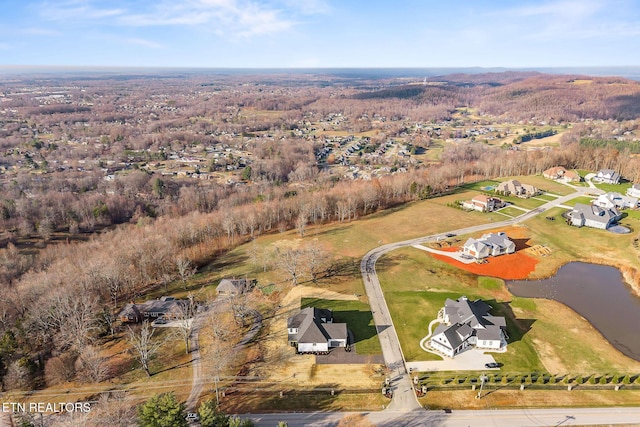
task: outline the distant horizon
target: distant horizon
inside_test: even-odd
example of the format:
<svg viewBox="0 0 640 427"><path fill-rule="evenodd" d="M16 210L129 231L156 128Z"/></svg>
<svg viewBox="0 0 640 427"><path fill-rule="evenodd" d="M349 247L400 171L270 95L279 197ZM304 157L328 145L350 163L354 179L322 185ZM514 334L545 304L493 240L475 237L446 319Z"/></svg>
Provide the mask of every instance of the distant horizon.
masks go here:
<svg viewBox="0 0 640 427"><path fill-rule="evenodd" d="M337 75L348 76L352 74L360 77L395 78L403 78L415 77L426 78L456 74L472 74L518 72L538 72L543 74L574 75L581 75L599 77L620 77L640 81L640 66L583 66L531 67L483 67L479 66L461 67L192 67L170 66L128 66L58 65L0 65L0 76L18 76L51 75L68 76L72 74L90 75L101 74L123 75L128 74L138 75L149 74L167 75L176 74L237 74L241 75L262 74L300 74Z"/></svg>

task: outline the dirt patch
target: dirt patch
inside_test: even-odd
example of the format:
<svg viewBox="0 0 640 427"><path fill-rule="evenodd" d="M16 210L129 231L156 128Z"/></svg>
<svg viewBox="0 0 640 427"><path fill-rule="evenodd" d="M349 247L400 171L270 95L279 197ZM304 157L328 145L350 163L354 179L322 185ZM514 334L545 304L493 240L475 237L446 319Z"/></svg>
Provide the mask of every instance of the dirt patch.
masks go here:
<svg viewBox="0 0 640 427"><path fill-rule="evenodd" d="M556 354L552 345L546 342L537 339L533 339L532 341L537 351L541 361L545 367L548 372L556 373L561 372L568 372L567 367L563 364L561 360Z"/></svg>
<svg viewBox="0 0 640 427"><path fill-rule="evenodd" d="M447 256L431 253L435 258L461 269L479 275L501 278L506 280L525 279L535 270L538 260L521 251L511 254L495 257L488 257L486 263L480 264L475 263L465 264ZM462 248L447 248L441 250L449 252L454 252Z"/></svg>

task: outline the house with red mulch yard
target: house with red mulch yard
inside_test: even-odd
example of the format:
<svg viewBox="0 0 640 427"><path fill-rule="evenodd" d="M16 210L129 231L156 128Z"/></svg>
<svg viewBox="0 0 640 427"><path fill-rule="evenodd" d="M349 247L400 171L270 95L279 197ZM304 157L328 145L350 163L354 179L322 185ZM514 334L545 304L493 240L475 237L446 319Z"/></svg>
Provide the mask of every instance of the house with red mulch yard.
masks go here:
<svg viewBox="0 0 640 427"><path fill-rule="evenodd" d="M514 253L516 248L514 242L510 240L505 232L500 232L496 233L490 233L482 235L479 239L470 238L465 242L462 253L477 259L477 260L486 258L490 256L496 256Z"/></svg>

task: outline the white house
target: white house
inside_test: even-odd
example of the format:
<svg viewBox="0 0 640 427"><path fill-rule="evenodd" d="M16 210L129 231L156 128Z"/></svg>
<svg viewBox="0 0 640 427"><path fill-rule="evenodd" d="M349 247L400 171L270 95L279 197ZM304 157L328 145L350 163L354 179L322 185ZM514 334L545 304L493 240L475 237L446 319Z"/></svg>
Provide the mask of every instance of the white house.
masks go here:
<svg viewBox="0 0 640 427"><path fill-rule="evenodd" d="M332 310L307 307L295 315L288 318L287 327L289 344L297 348L298 353L327 353L331 348L340 347L346 347L348 343L347 323L333 323Z"/></svg>
<svg viewBox="0 0 640 427"><path fill-rule="evenodd" d="M620 215L619 211L615 208L608 209L594 205L588 205L576 203L571 212L569 213L571 225L579 227L585 226L588 227L602 229L606 229L619 219Z"/></svg>
<svg viewBox="0 0 640 427"><path fill-rule="evenodd" d="M467 201L463 201L462 204L463 209L474 210L482 212L491 212L502 207L504 207L504 203L501 199L485 195L478 195Z"/></svg>
<svg viewBox="0 0 640 427"><path fill-rule="evenodd" d="M598 172L596 176L592 178L593 181L602 183L613 184L619 184L620 179L621 177L619 173L611 169L603 169Z"/></svg>
<svg viewBox="0 0 640 427"><path fill-rule="evenodd" d="M631 197L640 198L640 184L633 184L632 187L631 187L627 190L626 195Z"/></svg>
<svg viewBox="0 0 640 427"><path fill-rule="evenodd" d="M515 243L509 239L505 232L499 232L497 233L490 233L482 235L480 239L469 238L463 247L463 254L471 256L477 259L482 259L491 256L497 256L505 254L510 254L515 252Z"/></svg>
<svg viewBox="0 0 640 427"><path fill-rule="evenodd" d="M608 193L600 195L592 203L597 206L608 209L612 209L615 208L619 209L634 208L638 206L638 198L623 195L619 193L615 192L608 192Z"/></svg>
<svg viewBox="0 0 640 427"><path fill-rule="evenodd" d="M506 326L505 318L493 316L489 314L491 307L481 300L471 302L464 296L455 301L447 298L444 306L438 314L438 318L442 323L437 327L432 336L429 343L432 348L450 357L457 355L469 347L474 347L489 350L499 350L506 347L508 337L505 330Z"/></svg>

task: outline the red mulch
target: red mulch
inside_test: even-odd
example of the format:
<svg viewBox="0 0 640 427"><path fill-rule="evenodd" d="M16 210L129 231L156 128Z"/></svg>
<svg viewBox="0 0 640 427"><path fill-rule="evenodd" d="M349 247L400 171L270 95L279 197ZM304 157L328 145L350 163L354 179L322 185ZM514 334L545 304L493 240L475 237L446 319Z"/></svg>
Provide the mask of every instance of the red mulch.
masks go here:
<svg viewBox="0 0 640 427"><path fill-rule="evenodd" d="M532 271L534 270L538 260L528 255L522 251L518 251L512 254L486 258L488 262L483 264L472 263L470 264L464 264L447 256L431 253L429 254L437 259L464 270L478 275L494 277L510 280L523 279L527 278ZM442 248L440 250L454 252L460 248Z"/></svg>

